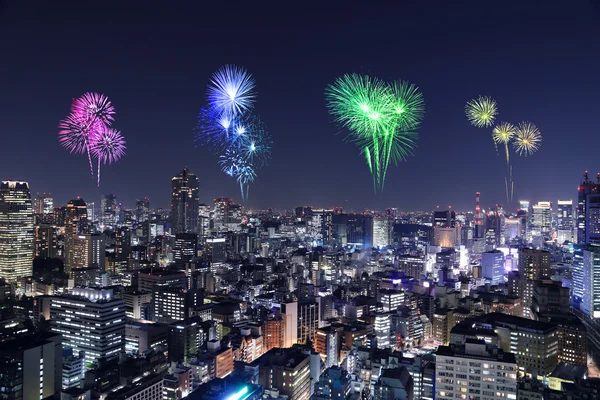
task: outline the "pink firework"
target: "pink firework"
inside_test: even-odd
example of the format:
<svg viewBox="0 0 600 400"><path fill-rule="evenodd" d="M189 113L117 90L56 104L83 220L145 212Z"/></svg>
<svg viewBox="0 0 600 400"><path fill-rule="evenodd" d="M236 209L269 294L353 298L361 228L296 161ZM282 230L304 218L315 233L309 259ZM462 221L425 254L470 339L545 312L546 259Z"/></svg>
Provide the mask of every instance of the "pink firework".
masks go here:
<svg viewBox="0 0 600 400"><path fill-rule="evenodd" d="M92 141L90 143L90 150L93 157L96 158L101 162L105 164L115 162L125 155L125 141L120 132L109 127L102 126L94 136Z"/></svg>
<svg viewBox="0 0 600 400"><path fill-rule="evenodd" d="M93 157L98 159L98 167L97 171L98 183L98 188L100 185L100 175L101 163L110 164L117 161L125 155L125 141L120 132L104 125L102 125L95 135L90 143L90 151Z"/></svg>
<svg viewBox="0 0 600 400"><path fill-rule="evenodd" d="M89 142L96 134L100 125L98 121L75 114L71 114L59 122L59 143L72 153L81 154L86 153Z"/></svg>
<svg viewBox="0 0 600 400"><path fill-rule="evenodd" d="M108 98L102 94L87 92L79 98L74 100L71 109L72 113L77 115L84 116L100 121L106 125L110 125L114 121L113 114L115 114L114 108Z"/></svg>
<svg viewBox="0 0 600 400"><path fill-rule="evenodd" d="M87 153L91 172L93 176L93 169L90 152L90 143L95 140L98 131L102 124L98 120L77 114L70 114L64 119L60 121L58 139L60 144L72 153L81 154Z"/></svg>

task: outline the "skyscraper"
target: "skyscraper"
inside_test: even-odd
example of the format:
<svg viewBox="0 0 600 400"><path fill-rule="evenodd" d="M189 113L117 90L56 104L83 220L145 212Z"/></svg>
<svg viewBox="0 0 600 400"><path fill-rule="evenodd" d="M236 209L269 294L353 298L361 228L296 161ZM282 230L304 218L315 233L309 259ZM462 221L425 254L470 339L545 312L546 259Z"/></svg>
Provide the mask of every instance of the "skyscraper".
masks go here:
<svg viewBox="0 0 600 400"><path fill-rule="evenodd" d="M112 227L116 226L117 218L117 209L116 194L105 194L101 198L100 221L106 226Z"/></svg>
<svg viewBox="0 0 600 400"><path fill-rule="evenodd" d="M531 231L532 236L547 236L551 232L552 226L552 206L551 202L547 201L540 201L532 207Z"/></svg>
<svg viewBox="0 0 600 400"><path fill-rule="evenodd" d="M28 183L20 181L3 181L0 185L0 277L10 281L14 281L21 277L32 275L33 244L34 240L33 231L33 219L32 202Z"/></svg>
<svg viewBox="0 0 600 400"><path fill-rule="evenodd" d="M143 197L145 198L139 199L136 202L136 220L139 222L145 222L147 221L149 217L150 207L150 202L148 197Z"/></svg>
<svg viewBox="0 0 600 400"><path fill-rule="evenodd" d="M578 187L577 223L577 244L600 243L600 233L593 235L593 227L600 228L600 197L599 193L600 173L598 176L598 183L594 183L589 180L587 170L584 175L584 179Z"/></svg>
<svg viewBox="0 0 600 400"><path fill-rule="evenodd" d="M558 200L557 207L557 229L558 243L562 243L565 241L573 241L574 220L573 217L573 200Z"/></svg>
<svg viewBox="0 0 600 400"><path fill-rule="evenodd" d="M82 249L87 248L81 240L84 234L88 232L87 205L83 199L74 199L69 201L66 208L65 225L65 268L66 272L70 272L74 268L83 266L88 267L89 265L84 264L87 260L87 255L82 255ZM85 262L81 257L85 257Z"/></svg>
<svg viewBox="0 0 600 400"><path fill-rule="evenodd" d="M171 230L172 234L181 233L197 233L198 229L199 207L199 178L186 167L172 179L171 208L171 221L172 225Z"/></svg>
<svg viewBox="0 0 600 400"><path fill-rule="evenodd" d="M533 285L535 280L548 279L550 271L551 261L550 253L548 251L523 248L519 250L519 271L520 279L519 290L522 303L523 317L529 318L530 314L531 304L533 292Z"/></svg>

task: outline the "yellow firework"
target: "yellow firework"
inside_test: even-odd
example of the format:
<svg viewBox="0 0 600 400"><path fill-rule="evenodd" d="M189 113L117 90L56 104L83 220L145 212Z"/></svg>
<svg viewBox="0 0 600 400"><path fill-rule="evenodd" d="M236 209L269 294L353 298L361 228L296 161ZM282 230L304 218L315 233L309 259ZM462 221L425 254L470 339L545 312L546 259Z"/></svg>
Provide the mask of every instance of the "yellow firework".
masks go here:
<svg viewBox="0 0 600 400"><path fill-rule="evenodd" d="M516 132L516 129L514 125L506 122L502 122L494 127L492 134L493 139L495 144L506 144L510 142L513 138Z"/></svg>
<svg viewBox="0 0 600 400"><path fill-rule="evenodd" d="M542 137L540 130L531 122L521 122L516 129L515 138L513 144L516 151L520 155L530 155L536 152L541 145Z"/></svg>
<svg viewBox="0 0 600 400"><path fill-rule="evenodd" d="M470 101L466 104L465 110L467 118L473 126L482 128L491 126L494 122L496 115L498 114L496 101L492 98L487 96L479 96L478 98Z"/></svg>

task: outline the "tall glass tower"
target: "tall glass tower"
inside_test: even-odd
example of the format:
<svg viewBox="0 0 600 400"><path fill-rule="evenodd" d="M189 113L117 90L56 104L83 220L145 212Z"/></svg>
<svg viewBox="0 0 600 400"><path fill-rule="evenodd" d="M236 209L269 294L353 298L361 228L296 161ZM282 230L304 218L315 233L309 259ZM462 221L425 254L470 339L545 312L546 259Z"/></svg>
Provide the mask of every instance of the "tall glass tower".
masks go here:
<svg viewBox="0 0 600 400"><path fill-rule="evenodd" d="M20 181L3 181L0 185L0 277L10 281L15 281L19 278L32 275L33 245L34 240L33 229L33 216L32 201L28 183Z"/></svg>
<svg viewBox="0 0 600 400"><path fill-rule="evenodd" d="M171 231L173 234L182 233L198 233L199 205L199 178L186 167L172 179L171 208L171 218L172 226Z"/></svg>

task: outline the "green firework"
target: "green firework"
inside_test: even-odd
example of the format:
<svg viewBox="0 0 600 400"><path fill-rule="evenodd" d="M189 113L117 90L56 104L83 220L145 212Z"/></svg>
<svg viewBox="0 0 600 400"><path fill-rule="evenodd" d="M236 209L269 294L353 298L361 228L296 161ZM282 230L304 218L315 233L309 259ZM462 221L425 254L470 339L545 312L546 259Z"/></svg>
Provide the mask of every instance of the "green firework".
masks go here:
<svg viewBox="0 0 600 400"><path fill-rule="evenodd" d="M348 138L357 143L365 157L373 178L375 191L383 190L386 176L390 161L395 164L412 154L416 146L417 132L424 114L424 104L423 97L416 86L402 80L389 84L381 80L364 75L351 74L340 77L326 89L326 100L330 113L341 126L349 130Z"/></svg>

